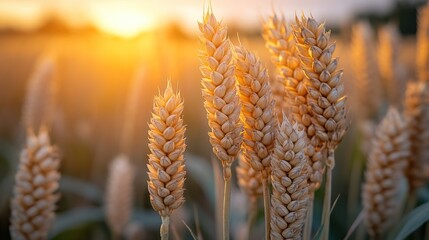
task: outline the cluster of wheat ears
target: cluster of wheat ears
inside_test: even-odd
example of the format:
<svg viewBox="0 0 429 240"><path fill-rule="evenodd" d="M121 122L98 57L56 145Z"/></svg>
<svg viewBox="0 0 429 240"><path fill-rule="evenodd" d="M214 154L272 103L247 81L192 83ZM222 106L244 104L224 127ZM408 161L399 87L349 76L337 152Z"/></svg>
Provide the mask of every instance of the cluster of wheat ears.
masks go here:
<svg viewBox="0 0 429 240"><path fill-rule="evenodd" d="M329 239L332 173L335 163L334 153L349 125L347 98L342 77L343 71L337 68L338 60L334 54L336 45L330 38L330 32L311 16L298 16L290 22L275 14L263 21L263 36L276 68L275 77L270 78L264 63L241 43L234 45L229 39L226 25L217 20L210 8L198 24L201 32L201 53L202 93L210 129L209 138L214 154L222 165L224 182L223 209L223 239L229 239L230 232L229 225L231 185L234 161L238 159L236 173L239 185L246 194L250 203L255 203L259 197L263 196L265 219L265 239L312 239L314 193L325 183L320 239ZM429 176L429 130L429 100L427 67L429 59L429 7L421 10L418 40L419 54L417 59L418 81L409 81L404 98L403 112L397 100L399 94L397 87L387 88L388 95L393 99L386 115L376 128L375 136L371 136L371 131L366 131L372 143L366 150L369 154L362 195L363 208L362 215L369 235L375 239L381 239L402 214L402 203L398 198L399 185L403 179L408 179L410 196L415 196L416 190L426 182ZM54 216L55 204L59 197L58 190L60 156L56 147L52 146L49 139L50 111L54 89L47 83L53 62L42 62L30 86L24 117L27 130L26 145L20 156L19 168L16 174L10 229L13 239L45 239ZM155 97L149 127L148 189L152 206L162 219L160 230L161 239L168 239L170 215L184 203L184 186L186 177L185 150L185 127L182 114L184 106L182 98L168 83L164 92ZM356 79L358 121L364 130L376 124L368 123L379 107L380 86L370 80L373 65L367 24L359 24L353 30L353 68ZM106 217L114 236L120 236L129 218L132 204L133 169L127 155L119 155L112 163L106 193ZM398 86L400 76L392 70L396 66L394 29L386 28L380 35L383 56L380 62L380 71L390 86ZM408 208L413 208L412 200ZM40 129L37 134L33 129Z"/></svg>

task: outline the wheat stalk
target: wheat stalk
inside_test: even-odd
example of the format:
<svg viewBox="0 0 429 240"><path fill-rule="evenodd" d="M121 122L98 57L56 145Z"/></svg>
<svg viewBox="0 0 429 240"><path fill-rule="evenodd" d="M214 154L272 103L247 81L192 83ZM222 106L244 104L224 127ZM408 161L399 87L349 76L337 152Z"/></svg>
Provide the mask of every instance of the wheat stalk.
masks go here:
<svg viewBox="0 0 429 240"><path fill-rule="evenodd" d="M324 24L319 24L314 18L302 15L301 19L296 17L294 32L297 48L301 62L301 66L305 73L306 78L307 96L307 104L309 107L311 117L311 121L315 129L315 134L320 141L327 147L328 155L325 163L328 168L326 176L326 182L324 208L324 212L322 222L324 229L322 232L322 239L327 239L329 235L329 217L331 193L332 170L335 164L334 153L335 149L342 139L348 125L346 118L346 97L344 93L344 85L341 79L342 74L342 70L336 70L339 60L331 58L335 49L335 43L329 43L330 33L325 30Z"/></svg>
<svg viewBox="0 0 429 240"><path fill-rule="evenodd" d="M400 213L401 204L398 198L400 191L400 185L401 181L404 177L404 172L407 165L407 159L410 155L409 149L410 145L408 131L404 120L395 108L390 108L388 112L376 130L376 136L373 142L373 147L370 154L365 174L365 182L363 187L362 198L364 208L365 220L369 234L376 239L380 239L383 233L397 221Z"/></svg>
<svg viewBox="0 0 429 240"><path fill-rule="evenodd" d="M120 155L115 158L111 164L110 170L107 183L106 204L106 211L107 221L112 231L115 238L119 237L123 233L124 229L128 223L131 214L133 194L133 182L134 174L132 166L127 156L125 155Z"/></svg>
<svg viewBox="0 0 429 240"><path fill-rule="evenodd" d="M204 13L203 22L199 22L199 28L202 34L201 41L203 48L200 59L202 63L200 69L203 76L202 81L202 92L208 120L211 130L209 137L214 153L221 162L223 167L224 184L223 229L224 239L229 239L229 213L230 199L231 177L231 165L237 156L242 140L242 126L240 122L240 106L234 74L235 67L234 66L231 44L227 36L227 27L216 19L211 10Z"/></svg>
<svg viewBox="0 0 429 240"><path fill-rule="evenodd" d="M279 128L275 142L272 164L272 173L271 178L273 189L273 193L271 199L272 216L271 217L271 239L302 239L302 229L304 225L309 197L309 187L307 183L308 174L307 161L305 151L307 140L303 131L298 130L297 124L292 125L284 115L282 124Z"/></svg>
<svg viewBox="0 0 429 240"><path fill-rule="evenodd" d="M361 121L372 118L377 115L379 108L381 105L381 88L377 70L376 60L374 54L375 49L373 35L371 27L368 22L361 21L353 26L351 40L351 57L353 61L352 67L354 80L353 83L354 89L356 93L356 98L355 105L353 106L356 113L355 116Z"/></svg>
<svg viewBox="0 0 429 240"><path fill-rule="evenodd" d="M23 117L23 122L26 129L38 129L43 126L50 128L52 123L54 104L54 100L56 88L54 77L55 61L50 57L46 56L39 59L31 75L27 86L22 115Z"/></svg>
<svg viewBox="0 0 429 240"><path fill-rule="evenodd" d="M397 105L403 97L405 86L405 79L402 79L400 72L401 68L401 64L399 62L399 55L401 43L401 37L396 25L390 24L385 26L384 26L379 30L378 39L378 63L380 71L380 74L384 82L384 86L387 92L387 95L390 103Z"/></svg>
<svg viewBox="0 0 429 240"><path fill-rule="evenodd" d="M30 128L27 134L27 140L25 148L21 153L19 163L19 167L15 177L14 197L11 202L11 209L12 209L10 229L12 239L46 239L50 227L55 215L55 204L60 196L55 192L58 190L60 175L58 171L60 160L58 149L50 144L50 140L46 129L42 128L36 136Z"/></svg>
<svg viewBox="0 0 429 240"><path fill-rule="evenodd" d="M182 115L183 109L183 102L179 93L174 93L169 81L163 94L157 95L154 100L153 111L149 126L149 148L150 150L148 168L148 174L149 178L148 185L152 207L158 212L162 219L162 223L160 231L162 239L168 239L169 218L173 210L177 209L183 204L185 200L183 196L184 190L184 183L186 174L185 167L185 160L183 155L186 147L185 142L185 128Z"/></svg>
<svg viewBox="0 0 429 240"><path fill-rule="evenodd" d="M416 49L418 49L416 58L416 62L418 77L419 81L429 81L429 74L428 70L429 62L429 7L426 3L426 5L420 8L418 12L418 21L417 40L417 44Z"/></svg>
<svg viewBox="0 0 429 240"><path fill-rule="evenodd" d="M272 98L268 75L267 71L258 58L251 52L241 45L235 48L236 56L236 75L239 88L239 93L242 106L241 117L244 127L244 131L242 149L244 157L248 159L252 168L256 171L261 173L263 188L266 231L266 239L269 239L269 221L270 217L268 180L270 173L271 154L274 144L275 132L277 125L275 113L275 103Z"/></svg>
<svg viewBox="0 0 429 240"><path fill-rule="evenodd" d="M410 82L407 87L404 105L404 113L408 131L410 136L411 148L412 156L408 158L409 167L407 170L407 176L410 187L410 192L414 194L414 191L425 184L429 178L429 131L427 128L429 124L429 97L428 88L426 82Z"/></svg>

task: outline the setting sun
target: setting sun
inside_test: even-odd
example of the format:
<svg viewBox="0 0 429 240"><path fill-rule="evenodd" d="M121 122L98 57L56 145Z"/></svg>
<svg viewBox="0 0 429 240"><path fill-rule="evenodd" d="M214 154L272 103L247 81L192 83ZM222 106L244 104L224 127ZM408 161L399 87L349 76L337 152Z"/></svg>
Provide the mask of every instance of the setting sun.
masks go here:
<svg viewBox="0 0 429 240"><path fill-rule="evenodd" d="M130 2L106 2L106 3L94 5L90 7L90 14L93 22L96 27L105 32L125 38L131 38L137 36L139 33L150 30L156 27L153 15L150 15L147 11Z"/></svg>

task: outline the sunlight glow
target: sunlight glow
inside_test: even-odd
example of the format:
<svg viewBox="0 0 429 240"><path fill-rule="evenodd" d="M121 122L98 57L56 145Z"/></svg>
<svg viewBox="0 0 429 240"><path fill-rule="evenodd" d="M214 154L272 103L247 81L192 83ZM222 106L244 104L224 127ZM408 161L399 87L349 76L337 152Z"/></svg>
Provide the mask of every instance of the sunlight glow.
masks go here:
<svg viewBox="0 0 429 240"><path fill-rule="evenodd" d="M142 32L148 31L156 27L155 20L152 15L140 7L130 2L107 2L91 6L91 18L96 27L105 32L118 36L126 38L131 38L136 36Z"/></svg>

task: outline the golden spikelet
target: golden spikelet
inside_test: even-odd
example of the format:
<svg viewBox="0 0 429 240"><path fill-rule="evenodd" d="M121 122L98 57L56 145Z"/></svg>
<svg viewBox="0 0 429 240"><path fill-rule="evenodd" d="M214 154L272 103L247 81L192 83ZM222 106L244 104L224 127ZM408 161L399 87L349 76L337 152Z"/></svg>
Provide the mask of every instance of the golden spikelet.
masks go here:
<svg viewBox="0 0 429 240"><path fill-rule="evenodd" d="M307 169L307 161L305 151L307 142L303 131L298 130L297 124L292 125L285 116L281 125L277 133L273 155L271 180L273 188L273 192L271 198L271 239L301 239L303 226L306 218L307 206L309 199L309 188L307 182L308 174Z"/></svg>
<svg viewBox="0 0 429 240"><path fill-rule="evenodd" d="M335 48L335 43L329 43L330 33L325 30L324 24L319 24L311 17L308 18L303 15L300 20L297 16L294 31L296 41L296 45L301 61L301 65L305 73L307 90L307 103L310 108L311 117L311 121L315 128L315 134L322 142L327 143L328 149L335 149L341 140L347 128L346 113L346 97L344 93L344 85L341 79L342 74L342 70L337 70L338 59L333 59L333 55ZM335 164L326 162L327 165Z"/></svg>
<svg viewBox="0 0 429 240"><path fill-rule="evenodd" d="M242 106L241 117L244 126L243 145L242 145L244 157L248 159L253 169L262 173L264 178L268 178L269 174L272 148L274 144L276 125L276 121L274 109L274 101L272 100L268 74L260 61L253 53L249 51L243 46L237 46L235 50L237 58L236 63L236 75L239 88L239 93Z"/></svg>
<svg viewBox="0 0 429 240"><path fill-rule="evenodd" d="M185 128L182 117L183 107L183 102L179 93L174 93L170 83L169 82L163 95L159 95L155 97L154 102L153 111L149 126L149 148L150 150L148 168L148 174L149 178L148 185L152 207L163 217L169 217L172 211L180 207L185 201L183 196L184 190L184 183L186 174L185 167L185 160L183 155L186 147L185 142Z"/></svg>
<svg viewBox="0 0 429 240"><path fill-rule="evenodd" d="M401 75L402 67L399 61L399 55L401 43L401 37L396 25L390 24L385 26L384 26L379 30L378 39L378 63L380 72L387 95L389 102L393 104L398 105L400 101L403 97L405 86L406 79Z"/></svg>
<svg viewBox="0 0 429 240"><path fill-rule="evenodd" d="M107 185L106 202L106 215L109 226L113 233L113 235L119 237L123 232L128 223L131 214L133 195L133 181L134 175L133 168L127 156L125 155L120 155L115 158L111 164Z"/></svg>
<svg viewBox="0 0 429 240"><path fill-rule="evenodd" d="M429 180L429 132L428 128L429 124L429 97L428 88L426 82L409 82L407 88L405 98L404 113L408 131L410 136L411 148L412 156L408 158L409 167L407 171L407 175L411 191L415 190L419 187L424 185Z"/></svg>
<svg viewBox="0 0 429 240"><path fill-rule="evenodd" d="M390 108L387 114L377 128L375 138L373 141L373 146L369 157L365 174L365 182L363 187L362 198L364 208L365 220L369 234L376 239L380 239L383 233L397 221L401 210L401 203L398 198L400 190L400 181L404 178L404 174L407 164L407 159L410 154L409 149L410 145L408 132L406 126L405 121L395 108Z"/></svg>
<svg viewBox="0 0 429 240"><path fill-rule="evenodd" d="M252 168L248 158L243 155L244 154L239 154L238 160L238 164L236 170L237 174L238 184L240 187L252 201L256 201L257 198L262 195L263 191L262 180L262 176L261 172L256 171Z"/></svg>
<svg viewBox="0 0 429 240"><path fill-rule="evenodd" d="M233 61L232 46L227 36L227 27L216 19L213 12L209 11L204 14L203 22L199 24L199 28L202 33L201 41L203 48L200 59L202 63L200 69L203 76L202 81L202 93L209 123L211 130L209 134L214 153L221 162L224 168L224 179L230 179L231 175L231 165L239 152L242 139L242 126L240 122L240 106L234 74L235 69Z"/></svg>
<svg viewBox="0 0 429 240"><path fill-rule="evenodd" d="M416 61L418 77L419 81L429 81L429 23L429 6L425 5L419 9L418 14L418 19L417 42L417 47L418 51L417 52Z"/></svg>
<svg viewBox="0 0 429 240"><path fill-rule="evenodd" d="M352 30L351 45L351 57L353 61L352 67L354 80L353 83L356 101L353 102L356 104L352 107L355 111L355 116L362 121L373 117L377 115L381 102L381 88L377 70L376 60L374 54L375 49L373 35L371 27L368 22L361 21L354 25Z"/></svg>
<svg viewBox="0 0 429 240"><path fill-rule="evenodd" d="M55 85L54 77L55 61L50 57L41 57L36 64L28 83L24 103L22 117L23 115L23 121L25 128L38 129L43 126L51 127L54 107Z"/></svg>
<svg viewBox="0 0 429 240"><path fill-rule="evenodd" d="M50 144L50 140L46 129L42 128L36 136L30 129L28 132L26 147L21 153L18 171L15 176L14 196L11 203L12 212L10 230L12 239L46 239L50 227L55 215L55 204L60 196L55 192L58 191L60 175L58 171L60 160L58 149Z"/></svg>

